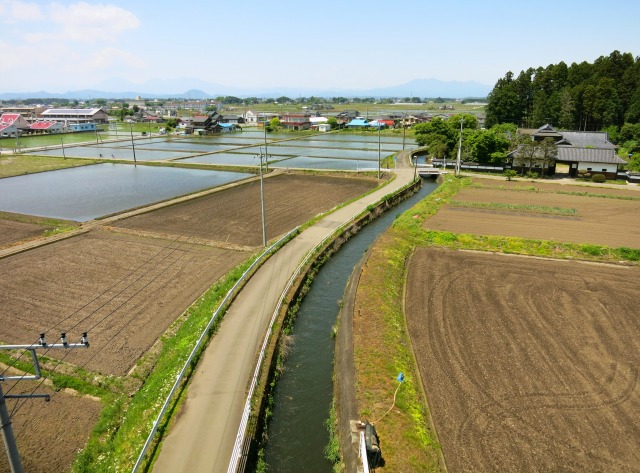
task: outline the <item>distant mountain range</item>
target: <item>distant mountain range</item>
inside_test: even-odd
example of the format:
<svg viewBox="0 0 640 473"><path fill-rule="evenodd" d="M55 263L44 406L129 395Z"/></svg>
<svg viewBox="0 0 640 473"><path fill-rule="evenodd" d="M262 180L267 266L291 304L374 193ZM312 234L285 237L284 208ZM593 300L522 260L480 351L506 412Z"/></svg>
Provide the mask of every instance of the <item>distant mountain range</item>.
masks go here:
<svg viewBox="0 0 640 473"><path fill-rule="evenodd" d="M303 97L368 97L383 98L387 97L454 98L486 97L493 87L474 81L442 81L435 79L417 79L401 85L371 89L323 89L280 87L260 88L244 88L225 86L194 79L172 80L154 80L139 85L120 79L111 79L98 85L98 88L55 93L43 91L14 93L8 92L0 93L0 100L8 100L56 98L75 100L83 100L100 98L109 99L132 99L139 96L146 99L165 98L206 99L221 96L272 98L286 96L292 98ZM187 92L174 92L187 89Z"/></svg>

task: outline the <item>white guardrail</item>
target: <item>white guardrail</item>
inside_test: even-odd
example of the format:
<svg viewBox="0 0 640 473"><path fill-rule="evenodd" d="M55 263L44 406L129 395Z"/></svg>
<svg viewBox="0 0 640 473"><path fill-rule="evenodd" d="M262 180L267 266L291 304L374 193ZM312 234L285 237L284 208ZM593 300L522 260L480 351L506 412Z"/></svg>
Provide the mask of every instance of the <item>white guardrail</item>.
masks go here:
<svg viewBox="0 0 640 473"><path fill-rule="evenodd" d="M364 431L360 431L359 453L362 463L363 473L369 473L370 471L369 467L366 446L365 435Z"/></svg>
<svg viewBox="0 0 640 473"><path fill-rule="evenodd" d="M297 267L280 296L279 300L272 315L267 332L264 339L246 400L242 418L238 431L234 447L227 471L227 473L236 473L242 453L242 446L244 443L246 428L251 411L251 402L258 378L268 341L270 337L275 320L281 308L286 295L304 267L317 249L321 247L338 232L340 232L348 224L344 223L328 235L311 250L307 254L303 260ZM347 221L349 225L359 213Z"/></svg>
<svg viewBox="0 0 640 473"><path fill-rule="evenodd" d="M211 317L206 327L199 338L180 372L177 376L172 388L167 397L163 405L161 410L153 424L152 428L133 468L131 473L136 473L141 465L148 449L157 431L159 425L175 393L180 385L189 366L201 347L210 329L233 295L237 288L247 277L257 264L261 262L272 250L292 235L299 231L299 227L297 227L266 249L250 266L227 293L225 297Z"/></svg>
<svg viewBox="0 0 640 473"><path fill-rule="evenodd" d="M232 454L227 471L227 473L236 473L242 453L242 445L244 444L246 428L251 411L251 402L258 378L268 341L270 337L273 325L278 314L281 308L286 295L303 268L314 253L336 234L342 232L345 227L353 222L363 211L359 211L346 222L338 227L328 235L311 250L307 254L303 260L298 266L289 280L281 295L271 318L267 332L264 339L246 400L242 418L238 431ZM396 195L415 183L413 181L394 192ZM384 197L375 203L376 205L383 201ZM367 462L365 448L365 454L363 462ZM369 473L368 464L365 473Z"/></svg>

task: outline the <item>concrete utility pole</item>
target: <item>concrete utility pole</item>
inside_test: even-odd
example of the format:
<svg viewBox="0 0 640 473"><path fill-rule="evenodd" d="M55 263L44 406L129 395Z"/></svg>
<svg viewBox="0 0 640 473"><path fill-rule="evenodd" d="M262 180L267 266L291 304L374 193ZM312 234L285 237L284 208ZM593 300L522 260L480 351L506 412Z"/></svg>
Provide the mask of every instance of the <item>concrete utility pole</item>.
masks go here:
<svg viewBox="0 0 640 473"><path fill-rule="evenodd" d="M47 344L44 333L40 334L40 338L37 344L27 345L0 345L0 349L11 350L27 350L31 352L35 375L25 375L5 376L0 373L0 428L12 473L24 473L23 467L15 439L12 426L11 417L8 412L6 405L5 399L17 399L44 398L47 402L51 397L47 394L4 394L2 388L1 382L9 380L21 381L30 380L37 380L41 378L41 372L39 363L36 352L37 349L58 349L89 348L88 334L84 332L79 343L70 344L67 340L66 333L62 333L60 339L60 343L51 345Z"/></svg>
<svg viewBox="0 0 640 473"><path fill-rule="evenodd" d="M264 133L265 151L265 156L269 155L268 154L267 139L267 129L266 124L265 122ZM265 171L268 172L268 161L265 159L266 166Z"/></svg>
<svg viewBox="0 0 640 473"><path fill-rule="evenodd" d="M378 120L378 169L378 179L382 178L381 177L381 150L380 133L381 125L379 117Z"/></svg>
<svg viewBox="0 0 640 473"><path fill-rule="evenodd" d="M402 148L404 152L405 149L406 133L406 112L404 112L403 115L403 119L402 123L403 129L403 144Z"/></svg>
<svg viewBox="0 0 640 473"><path fill-rule="evenodd" d="M134 162L134 165L137 166L136 156L135 151L135 147L132 129L132 125L130 122L130 133L132 146Z"/></svg>
<svg viewBox="0 0 640 473"><path fill-rule="evenodd" d="M259 173L260 177L261 203L262 227L263 247L267 248L266 223L266 213L265 211L263 173L262 166L263 168L263 157L266 164L268 161L268 155L262 153L262 148L261 146L259 155L260 163L260 169ZM268 164L265 165L268 166Z"/></svg>

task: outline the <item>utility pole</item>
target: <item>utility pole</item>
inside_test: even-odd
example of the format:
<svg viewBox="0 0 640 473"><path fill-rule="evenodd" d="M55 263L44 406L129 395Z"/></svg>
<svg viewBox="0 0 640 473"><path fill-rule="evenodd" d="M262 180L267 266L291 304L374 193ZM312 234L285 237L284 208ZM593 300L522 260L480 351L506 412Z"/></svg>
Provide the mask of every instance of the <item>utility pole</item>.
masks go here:
<svg viewBox="0 0 640 473"><path fill-rule="evenodd" d="M260 147L260 153L259 157L260 161L260 169L259 173L260 177L261 203L262 227L263 247L267 248L266 225L266 216L264 198L264 183L262 165L263 167L263 157L266 164L268 161L268 156L262 153L262 147Z"/></svg>
<svg viewBox="0 0 640 473"><path fill-rule="evenodd" d="M135 146L133 136L132 128L132 124L130 122L130 133L132 146L134 162L134 165L137 166L136 156L135 151Z"/></svg>
<svg viewBox="0 0 640 473"><path fill-rule="evenodd" d="M268 154L267 141L267 130L266 123L265 121L264 133L265 151L265 156L269 155ZM267 161L265 157L265 162L266 166L265 171L268 172L268 159Z"/></svg>
<svg viewBox="0 0 640 473"><path fill-rule="evenodd" d="M403 129L403 144L402 148L404 152L405 149L406 133L406 112L404 112L403 115L403 119L402 123Z"/></svg>
<svg viewBox="0 0 640 473"><path fill-rule="evenodd" d="M378 118L378 124L377 122L378 128L378 179L382 178L381 177L381 151L380 132L381 127L380 118Z"/></svg>
<svg viewBox="0 0 640 473"><path fill-rule="evenodd" d="M457 155L455 171L455 176L459 176L460 175L461 167L461 156L462 140L463 120L461 117L460 124L460 128L459 145Z"/></svg>
<svg viewBox="0 0 640 473"><path fill-rule="evenodd" d="M5 399L19 399L42 398L49 402L50 396L46 394L4 394L2 388L1 382L9 380L19 381L32 380L37 380L42 377L39 363L36 352L37 349L59 349L88 348L89 344L87 332L84 332L79 343L68 343L66 333L61 333L60 343L51 345L47 344L44 333L41 333L37 343L30 345L0 345L0 349L11 350L26 350L31 352L32 360L34 368L34 375L25 375L5 376L0 374L0 428L12 473L24 473L23 467L15 439L12 426L11 417L8 412L6 405Z"/></svg>

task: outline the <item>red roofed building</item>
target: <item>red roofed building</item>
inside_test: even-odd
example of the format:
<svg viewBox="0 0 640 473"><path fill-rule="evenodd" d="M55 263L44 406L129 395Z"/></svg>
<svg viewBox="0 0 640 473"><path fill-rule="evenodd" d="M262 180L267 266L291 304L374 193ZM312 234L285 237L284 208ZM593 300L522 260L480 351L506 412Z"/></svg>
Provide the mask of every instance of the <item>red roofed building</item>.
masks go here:
<svg viewBox="0 0 640 473"><path fill-rule="evenodd" d="M63 124L58 122L52 121L38 121L31 124L29 128L33 133L44 133L48 134L55 133L61 133L63 130Z"/></svg>
<svg viewBox="0 0 640 473"><path fill-rule="evenodd" d="M29 130L29 124L20 114L14 113L5 113L0 116L0 136L5 137L12 137L16 136L21 133L22 130Z"/></svg>

